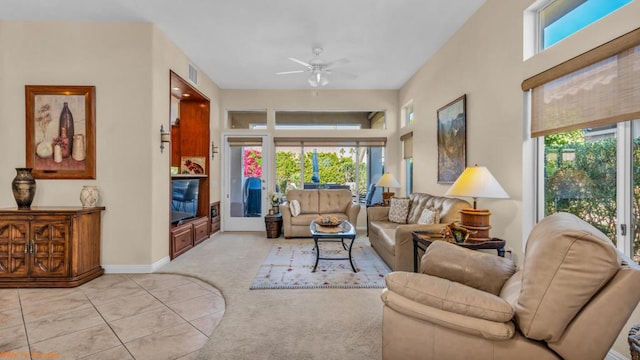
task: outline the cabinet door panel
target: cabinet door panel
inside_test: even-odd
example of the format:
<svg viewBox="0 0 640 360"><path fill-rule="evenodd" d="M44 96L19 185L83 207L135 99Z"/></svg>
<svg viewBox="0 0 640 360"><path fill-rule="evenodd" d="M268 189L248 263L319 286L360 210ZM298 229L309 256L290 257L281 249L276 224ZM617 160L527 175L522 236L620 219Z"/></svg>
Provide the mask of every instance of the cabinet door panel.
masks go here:
<svg viewBox="0 0 640 360"><path fill-rule="evenodd" d="M64 276L68 275L68 248L69 226L69 222L34 222L32 225L33 242L32 247L33 267L31 271L31 276L35 277L52 276Z"/></svg>
<svg viewBox="0 0 640 360"><path fill-rule="evenodd" d="M0 222L0 277L25 277L28 273L27 258L29 233L28 235L29 226L28 222L13 222Z"/></svg>

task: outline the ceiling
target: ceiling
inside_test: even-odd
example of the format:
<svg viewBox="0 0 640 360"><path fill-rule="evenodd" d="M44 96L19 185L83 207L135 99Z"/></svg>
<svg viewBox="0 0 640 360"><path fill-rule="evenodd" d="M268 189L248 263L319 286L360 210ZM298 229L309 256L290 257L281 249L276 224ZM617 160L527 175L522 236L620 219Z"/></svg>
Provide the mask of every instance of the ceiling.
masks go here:
<svg viewBox="0 0 640 360"><path fill-rule="evenodd" d="M398 89L447 41L486 0L325 0L321 1L293 0L0 0L0 20L13 20L152 22L170 38L193 62L200 71L205 73L223 89L300 89L311 88L306 80L308 74L274 75L278 72L304 69L301 65L288 60L290 56L308 62L313 56L312 47L323 47L323 58L328 61L346 57L350 62L335 69L357 76L355 78L332 73L327 89Z"/></svg>

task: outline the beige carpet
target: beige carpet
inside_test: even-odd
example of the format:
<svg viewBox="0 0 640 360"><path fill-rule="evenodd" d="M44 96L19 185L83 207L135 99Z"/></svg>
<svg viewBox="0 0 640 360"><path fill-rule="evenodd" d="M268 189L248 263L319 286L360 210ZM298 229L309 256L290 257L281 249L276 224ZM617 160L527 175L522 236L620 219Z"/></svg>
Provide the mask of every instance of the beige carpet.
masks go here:
<svg viewBox="0 0 640 360"><path fill-rule="evenodd" d="M272 239L265 238L264 233L224 233L216 235L164 267L160 271L194 276L217 287L225 298L227 308L220 324L198 355L198 359L271 359L275 360L336 359L381 359L381 333L382 303L380 299L381 289L311 289L249 290L252 280L273 243ZM366 237L360 235L356 242L367 243Z"/></svg>

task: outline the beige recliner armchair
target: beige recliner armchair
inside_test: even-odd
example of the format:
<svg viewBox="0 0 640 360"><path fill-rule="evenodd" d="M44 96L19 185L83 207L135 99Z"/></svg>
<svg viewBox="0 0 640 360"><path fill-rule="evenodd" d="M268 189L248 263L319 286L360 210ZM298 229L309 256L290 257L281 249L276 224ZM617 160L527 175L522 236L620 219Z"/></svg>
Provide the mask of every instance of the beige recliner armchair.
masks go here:
<svg viewBox="0 0 640 360"><path fill-rule="evenodd" d="M421 273L395 272L386 277L387 288L383 292L383 359L536 359L603 359L640 300L640 267L618 251L607 237L595 228L570 213L558 213L545 218L534 227L528 239L522 268L517 271L511 261L488 253L476 252L445 242L433 242L422 258Z"/></svg>

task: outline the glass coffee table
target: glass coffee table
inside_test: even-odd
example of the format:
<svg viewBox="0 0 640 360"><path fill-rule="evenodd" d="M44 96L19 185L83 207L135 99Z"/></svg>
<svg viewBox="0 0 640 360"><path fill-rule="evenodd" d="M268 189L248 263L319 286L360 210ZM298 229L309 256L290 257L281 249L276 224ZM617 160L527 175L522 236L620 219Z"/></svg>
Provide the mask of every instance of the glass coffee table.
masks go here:
<svg viewBox="0 0 640 360"><path fill-rule="evenodd" d="M328 226L322 225L313 220L310 225L310 231L315 244L316 258L312 272L315 272L318 264L319 260L349 260L351 266L354 272L357 272L352 260L351 250L356 236L356 232L354 227L348 221L344 221L336 226ZM348 257L320 257L319 242L340 242L343 248L348 251ZM345 239L350 240L348 243L345 243Z"/></svg>

